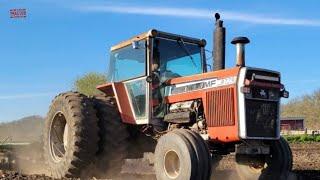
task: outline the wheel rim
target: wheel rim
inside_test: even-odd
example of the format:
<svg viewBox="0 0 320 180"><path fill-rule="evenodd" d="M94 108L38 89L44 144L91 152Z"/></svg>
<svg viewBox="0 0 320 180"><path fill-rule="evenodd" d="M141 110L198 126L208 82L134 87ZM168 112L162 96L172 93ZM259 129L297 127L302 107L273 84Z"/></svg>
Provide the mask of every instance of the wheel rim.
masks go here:
<svg viewBox="0 0 320 180"><path fill-rule="evenodd" d="M57 163L61 161L65 155L67 149L68 143L68 127L66 119L62 112L57 112L53 118L50 126L49 137L50 154L52 159Z"/></svg>
<svg viewBox="0 0 320 180"><path fill-rule="evenodd" d="M178 155L174 150L170 150L165 153L164 160L164 170L166 174L169 178L174 179L178 177L180 173L180 159Z"/></svg>

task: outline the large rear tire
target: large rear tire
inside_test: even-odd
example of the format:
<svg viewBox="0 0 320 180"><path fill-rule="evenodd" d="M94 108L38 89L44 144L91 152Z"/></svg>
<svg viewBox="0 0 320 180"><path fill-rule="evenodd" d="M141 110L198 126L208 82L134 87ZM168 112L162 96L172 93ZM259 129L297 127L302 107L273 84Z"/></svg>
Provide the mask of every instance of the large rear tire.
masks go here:
<svg viewBox="0 0 320 180"><path fill-rule="evenodd" d="M55 178L74 177L80 177L86 167L91 161L97 150L98 134L98 130L96 113L90 100L86 96L76 92L68 92L59 95L53 100L46 118L44 132L44 156L50 175Z"/></svg>
<svg viewBox="0 0 320 180"><path fill-rule="evenodd" d="M95 108L97 112L97 116L99 120L99 125L100 129L99 134L100 138L99 145L99 150L96 156L95 161L95 166L99 173L95 174L96 177L103 178L116 178L120 175L122 166L123 165L128 152L128 140L129 134L127 130L127 127L122 121L118 110L114 98L103 95L97 95L92 98L93 103Z"/></svg>
<svg viewBox="0 0 320 180"><path fill-rule="evenodd" d="M272 141L270 144L270 149L271 153L270 155L265 157L265 165L253 166L240 163L236 163L236 167L238 174L243 180L270 179L275 179L286 180L292 168L292 153L289 145L283 137L280 138L280 139L276 141Z"/></svg>
<svg viewBox="0 0 320 180"><path fill-rule="evenodd" d="M166 179L183 180L187 179L194 180L206 180L210 178L211 171L210 156L208 149L203 139L196 133L189 130L182 129L172 131L161 137L158 141L155 152L155 168L156 176L158 180L168 180Z"/></svg>

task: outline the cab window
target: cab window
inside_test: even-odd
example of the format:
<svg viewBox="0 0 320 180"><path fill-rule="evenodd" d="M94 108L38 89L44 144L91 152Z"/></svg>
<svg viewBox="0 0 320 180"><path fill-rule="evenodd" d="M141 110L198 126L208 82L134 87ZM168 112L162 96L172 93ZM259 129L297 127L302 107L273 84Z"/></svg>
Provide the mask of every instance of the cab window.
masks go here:
<svg viewBox="0 0 320 180"><path fill-rule="evenodd" d="M161 78L161 82L171 78L186 76L203 73L202 53L201 48L198 44L189 43L182 40L174 40L162 38L156 38L154 41L154 60L158 60L160 65L159 68Z"/></svg>
<svg viewBox="0 0 320 180"><path fill-rule="evenodd" d="M143 46L140 48L134 49L131 45L112 51L110 55L110 62L108 74L107 78L109 82L117 82L135 78L140 77L146 75L146 50L145 46L146 42L145 40L142 40L138 42Z"/></svg>

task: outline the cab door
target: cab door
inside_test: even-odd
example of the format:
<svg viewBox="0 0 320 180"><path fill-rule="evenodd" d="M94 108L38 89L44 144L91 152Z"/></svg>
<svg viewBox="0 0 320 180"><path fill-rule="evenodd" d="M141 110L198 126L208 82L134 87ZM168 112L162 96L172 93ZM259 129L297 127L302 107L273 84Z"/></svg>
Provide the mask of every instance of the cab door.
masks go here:
<svg viewBox="0 0 320 180"><path fill-rule="evenodd" d="M149 51L148 46L149 42L148 38L139 40L120 48L116 49L112 51L110 56L111 60L110 61L111 63L109 72L111 72L108 76L112 77L113 85L113 89L116 93L115 94L117 101L119 111L122 119L125 123L136 124L149 124L150 112L149 102L150 100L150 84L146 80L149 74Z"/></svg>
<svg viewBox="0 0 320 180"><path fill-rule="evenodd" d="M146 80L146 76L143 77L131 80L124 82L125 87L127 92L130 105L134 116L135 122L137 124L148 124L149 120L149 111L149 99L150 101L149 92L149 84Z"/></svg>

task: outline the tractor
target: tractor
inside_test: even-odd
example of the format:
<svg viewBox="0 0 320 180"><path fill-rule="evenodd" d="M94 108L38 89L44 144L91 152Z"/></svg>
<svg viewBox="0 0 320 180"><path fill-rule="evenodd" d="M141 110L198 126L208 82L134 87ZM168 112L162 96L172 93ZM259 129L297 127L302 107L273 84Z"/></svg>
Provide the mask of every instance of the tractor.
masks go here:
<svg viewBox="0 0 320 180"><path fill-rule="evenodd" d="M154 146L146 140L151 138L155 142L153 159L155 175L158 180L174 179L179 180L208 180L211 176L214 162L218 160L217 156L233 153L235 157L237 171L242 179L286 179L292 167L292 155L289 145L280 135L280 98L288 98L289 93L281 82L280 72L260 68L248 67L245 62L245 45L249 43L249 39L245 37L236 37L230 42L236 46L236 63L234 67L225 68L225 38L226 30L218 13L215 13L215 28L213 32L213 65L207 64L205 40L160 31L153 29L145 33L133 37L116 45L111 48L107 83L97 86L97 89L101 91L101 95L87 96L77 92L67 92L56 96L51 105L46 119L44 137L44 156L51 176L55 178L72 177L86 177L97 169L104 172L111 177L118 177L124 161L132 151L141 151L133 141L141 137L146 146Z"/></svg>

